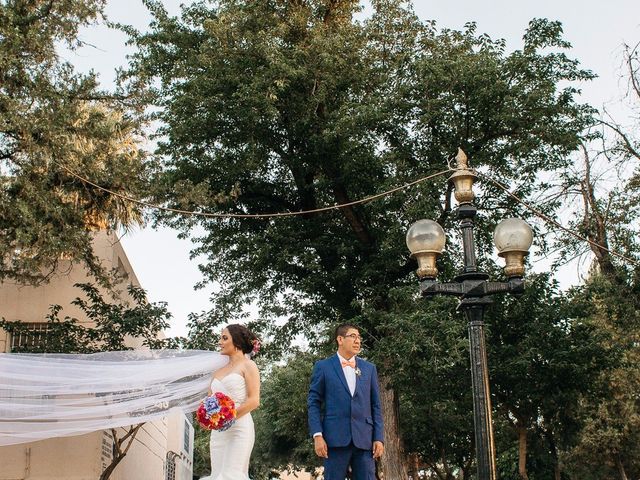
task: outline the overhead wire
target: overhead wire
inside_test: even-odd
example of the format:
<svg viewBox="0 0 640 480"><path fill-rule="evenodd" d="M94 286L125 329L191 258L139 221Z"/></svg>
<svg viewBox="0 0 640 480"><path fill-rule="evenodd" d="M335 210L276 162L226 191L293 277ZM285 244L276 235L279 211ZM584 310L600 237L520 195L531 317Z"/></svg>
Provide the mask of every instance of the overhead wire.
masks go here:
<svg viewBox="0 0 640 480"><path fill-rule="evenodd" d="M423 177L408 183L383 192L365 197L361 199L339 204L307 210L258 214L241 214L223 213L201 212L167 207L146 202L101 186L82 176L63 165L59 165L72 176L83 182L109 194L117 197L123 200L137 204L149 208L179 214L212 218L259 218L288 217L329 211L348 207L369 202L426 181L453 171L451 168Z"/></svg>
<svg viewBox="0 0 640 480"><path fill-rule="evenodd" d="M454 171L454 167L449 163L449 168L383 192L345 203L332 205L309 210L255 214L218 213L180 209L158 205L131 197L104 187L71 170L66 165L59 165L72 176L86 184L126 201L134 203L147 208L169 212L182 215L196 216L208 218L254 218L258 219L299 216L335 210L369 202ZM478 176L492 183L517 202L529 210L539 218L576 238L586 243L634 265L640 265L638 261L598 243L564 226L559 222L523 200L516 195L506 186L501 182L484 173L476 172Z"/></svg>
<svg viewBox="0 0 640 480"><path fill-rule="evenodd" d="M550 217L523 200L513 193L507 186L487 175L479 172L476 172L478 176L492 183L507 194L507 195L526 208L543 220L553 225L559 229L588 244L637 266L640 265L638 261L618 252L596 242L564 226L556 220Z"/></svg>

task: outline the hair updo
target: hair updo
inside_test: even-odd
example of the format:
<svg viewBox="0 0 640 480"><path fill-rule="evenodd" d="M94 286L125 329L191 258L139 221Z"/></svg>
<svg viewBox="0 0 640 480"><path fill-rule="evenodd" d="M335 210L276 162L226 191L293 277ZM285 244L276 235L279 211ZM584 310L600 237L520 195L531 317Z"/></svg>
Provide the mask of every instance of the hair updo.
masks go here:
<svg viewBox="0 0 640 480"><path fill-rule="evenodd" d="M231 324L226 327L231 337L234 346L239 349L245 354L249 354L254 351L255 345L258 340L257 336L246 327L240 324Z"/></svg>

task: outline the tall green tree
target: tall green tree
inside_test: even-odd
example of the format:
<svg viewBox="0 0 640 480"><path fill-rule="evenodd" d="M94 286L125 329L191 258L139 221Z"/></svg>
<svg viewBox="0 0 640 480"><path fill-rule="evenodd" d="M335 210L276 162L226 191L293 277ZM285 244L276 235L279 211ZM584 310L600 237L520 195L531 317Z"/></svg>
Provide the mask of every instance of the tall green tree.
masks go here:
<svg viewBox="0 0 640 480"><path fill-rule="evenodd" d="M101 17L106 0L8 0L0 3L0 281L7 279L33 284L45 281L56 269L61 258L81 263L99 279L106 280L106 274L91 249L91 232L97 229L127 227L142 222L142 212L136 205L122 200L80 180L74 172L105 188L135 197L143 194L149 166L138 144L141 138L140 123L130 105L134 100L100 90L95 73L82 75L75 72L71 64L61 59L58 50L63 46L73 49L81 44L78 34L80 28L97 22Z"/></svg>
<svg viewBox="0 0 640 480"><path fill-rule="evenodd" d="M307 422L307 397L310 381L308 373L319 356L292 348L285 364L271 366L264 375L261 390L261 407L255 412L256 432L256 443L252 455L251 478L269 480L274 473L289 470L299 471L304 470L314 473L315 469L321 465L321 460L316 456L306 428Z"/></svg>
<svg viewBox="0 0 640 480"><path fill-rule="evenodd" d="M264 2L223 0L211 5L204 2L184 7L180 18L169 16L158 1L146 1L154 18L149 33L130 32L139 52L133 56L128 78L138 87L146 84L161 123L158 153L164 158L164 169L157 179L157 198L168 206L229 214L274 213L308 211L330 204L343 204L449 168L447 162L459 145L471 155L473 165L511 185L525 198L538 187L537 172L561 168L578 143L581 130L592 122L591 109L575 103L575 83L592 77L567 56L560 24L535 19L524 36L524 47L507 55L504 43L476 33L473 23L463 31L436 30L431 23L419 21L406 1L372 1L373 14L359 21L360 3L353 0L279 0ZM448 227L452 192L443 179L370 203L276 219L212 218L159 215L158 220L189 233L195 225L201 228L193 253L207 259L200 265L205 281L220 285L213 296L212 318L228 320L243 314L243 305L254 302L275 340L284 347L300 333L316 344L326 323L357 318L374 353L377 341L395 333L380 326L371 312L389 312L389 290L412 281L413 262L407 259L403 238L408 224L424 215L437 218ZM480 244L485 246L496 218L515 209L498 189L486 184L485 206L491 206L481 220ZM397 399L389 381L394 371L380 359L387 430L390 438L397 435ZM385 475L391 479L407 476L401 442L387 444Z"/></svg>
<svg viewBox="0 0 640 480"><path fill-rule="evenodd" d="M580 243L570 238L561 238L561 246L566 257L588 254L593 258L589 277L584 285L573 293L573 300L593 325L606 334L610 340L604 344L619 351L619 360L611 370L597 377L597 388L581 402L580 414L584 425L579 434L577 446L566 452L565 462L574 478L616 478L622 480L638 477L640 469L640 437L640 404L637 393L640 388L640 324L638 299L640 254L638 235L640 212L638 198L638 180L639 140L635 129L625 127L605 111L601 117L602 141L597 144L585 144L581 150L580 161L564 177L566 197L574 196L579 198L572 225L591 243ZM625 46L623 79L628 82L627 100L632 111L637 112L640 105L640 65L637 43L634 47Z"/></svg>
<svg viewBox="0 0 640 480"><path fill-rule="evenodd" d="M607 334L608 340L605 345L618 351L619 359L609 370L596 377L595 387L583 400L578 411L582 418L583 426L579 433L577 445L565 453L565 462L573 478L593 479L598 478L611 478L626 480L640 476L640 400L638 396L640 389L640 325L638 297L639 286L637 272L632 278L626 277L627 283L622 282L624 275L619 271L614 279L602 274L595 275L574 293L574 301L581 306L592 323Z"/></svg>
<svg viewBox="0 0 640 480"><path fill-rule="evenodd" d="M548 274L529 276L525 293L517 297L505 297L494 303L488 316L489 331L488 340L493 401L497 415L502 417L497 434L503 447L509 442L517 447L517 466L503 461L500 478L526 480L553 478L560 480L563 474L560 456L576 444L581 427L580 405L598 386L599 377L611 373L619 352L610 346L610 335L591 322L581 306L572 301L570 297L558 291L558 284L550 279Z"/></svg>
<svg viewBox="0 0 640 480"><path fill-rule="evenodd" d="M466 331L467 327L462 316L455 312L455 302L448 298L437 298L423 299L415 295L416 286L393 290L391 297L391 312L377 314L378 322L388 334L377 343L375 356L393 368L392 385L400 393L397 398L405 450L410 457L416 459L418 464L412 474L417 477L419 470L431 478L449 480L467 480L473 475L474 450L473 413L469 367L469 349Z"/></svg>

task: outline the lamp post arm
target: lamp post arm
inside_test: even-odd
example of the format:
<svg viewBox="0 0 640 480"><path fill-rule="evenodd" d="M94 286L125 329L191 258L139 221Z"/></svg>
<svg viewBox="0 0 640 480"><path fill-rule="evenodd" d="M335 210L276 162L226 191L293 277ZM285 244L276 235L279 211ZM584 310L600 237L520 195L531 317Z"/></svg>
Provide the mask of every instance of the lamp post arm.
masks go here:
<svg viewBox="0 0 640 480"><path fill-rule="evenodd" d="M488 281L482 282L467 290L464 295L465 298L472 297L481 297L501 293L509 293L516 294L524 292L524 280L521 278L513 278L505 282L492 282Z"/></svg>
<svg viewBox="0 0 640 480"><path fill-rule="evenodd" d="M438 282L432 279L426 279L421 281L420 286L420 290L423 296L439 295L463 296L465 293L465 285L459 282L445 283Z"/></svg>
<svg viewBox="0 0 640 480"><path fill-rule="evenodd" d="M423 296L442 295L458 296L464 299L483 297L499 293L509 293L516 294L524 292L524 279L517 277L509 279L507 282L491 282L483 280L467 280L459 282L442 283L432 279L425 279L420 282L420 290Z"/></svg>

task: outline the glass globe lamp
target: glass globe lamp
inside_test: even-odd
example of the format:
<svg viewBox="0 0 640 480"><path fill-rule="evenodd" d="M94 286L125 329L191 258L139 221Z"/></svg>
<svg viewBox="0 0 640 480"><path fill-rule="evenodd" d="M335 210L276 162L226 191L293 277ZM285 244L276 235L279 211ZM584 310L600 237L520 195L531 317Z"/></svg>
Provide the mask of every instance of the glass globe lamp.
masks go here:
<svg viewBox="0 0 640 480"><path fill-rule="evenodd" d="M435 264L437 257L444 249L446 238L443 228L436 222L431 220L424 219L413 223L407 232L406 239L406 244L412 255L418 262L418 268L416 272L419 278L436 278L438 271Z"/></svg>
<svg viewBox="0 0 640 480"><path fill-rule="evenodd" d="M525 271L524 264L524 259L528 252L533 240L533 233L531 227L523 220L516 218L509 218L500 222L496 227L494 233L494 243L498 251L498 255L504 258L506 263L504 270L506 276L510 278L515 277L522 277Z"/></svg>

